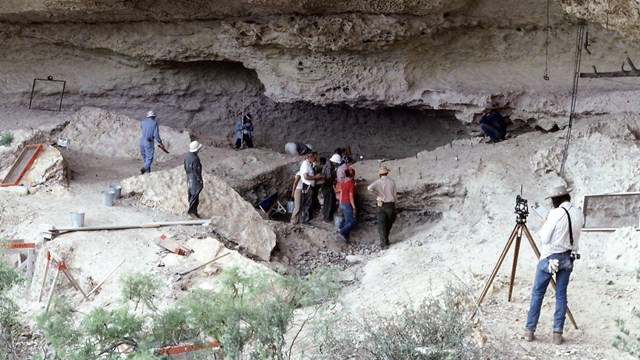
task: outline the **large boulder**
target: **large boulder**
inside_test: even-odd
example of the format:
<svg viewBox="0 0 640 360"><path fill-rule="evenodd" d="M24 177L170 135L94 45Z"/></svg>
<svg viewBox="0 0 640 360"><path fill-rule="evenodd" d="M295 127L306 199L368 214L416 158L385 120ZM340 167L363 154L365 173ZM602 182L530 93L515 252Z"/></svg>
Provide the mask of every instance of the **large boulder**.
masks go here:
<svg viewBox="0 0 640 360"><path fill-rule="evenodd" d="M240 245L246 254L257 257L258 259L268 261L271 253L276 244L276 236L274 232L262 218L250 203L247 202L232 188L218 177L204 173L204 188L201 193L198 211L202 217L210 219L209 224L214 227L217 233ZM188 205L186 176L182 167L177 167L170 170L155 172L125 179L121 183L123 195L132 194L140 195L140 201L144 204L159 210L177 214L185 214Z"/></svg>
<svg viewBox="0 0 640 360"><path fill-rule="evenodd" d="M98 108L84 107L73 115L70 122L65 128L60 136L70 140L70 147L75 150L98 156L105 156L121 158L140 158L139 142L140 136L140 121L124 115ZM164 126L159 126L159 132L165 146L173 153L182 154L188 147L191 139L187 132L177 130ZM160 160L168 155L156 150L156 158ZM146 110L140 112L141 118L146 114ZM161 112L158 117L162 116Z"/></svg>

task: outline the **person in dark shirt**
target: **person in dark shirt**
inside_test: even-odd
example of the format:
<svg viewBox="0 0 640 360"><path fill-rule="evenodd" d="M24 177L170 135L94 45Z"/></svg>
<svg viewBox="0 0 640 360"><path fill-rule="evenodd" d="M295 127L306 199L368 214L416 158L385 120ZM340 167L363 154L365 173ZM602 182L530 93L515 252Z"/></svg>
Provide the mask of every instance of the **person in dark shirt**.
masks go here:
<svg viewBox="0 0 640 360"><path fill-rule="evenodd" d="M252 133L254 131L254 127L252 122L252 118L251 114L247 113L241 119L237 121L235 126L236 138L235 148L240 149L243 141L247 146L247 148L254 148Z"/></svg>
<svg viewBox="0 0 640 360"><path fill-rule="evenodd" d="M197 210L199 203L199 195L203 188L202 168L198 153L202 146L197 140L190 143L189 152L184 161L184 168L187 176L188 192L188 207L187 214L193 218L200 218Z"/></svg>
<svg viewBox="0 0 640 360"><path fill-rule="evenodd" d="M506 124L504 118L497 110L497 106L492 102L487 102L485 105L485 109L482 117L479 122L482 130L490 139L487 143L493 143L505 140L506 134Z"/></svg>

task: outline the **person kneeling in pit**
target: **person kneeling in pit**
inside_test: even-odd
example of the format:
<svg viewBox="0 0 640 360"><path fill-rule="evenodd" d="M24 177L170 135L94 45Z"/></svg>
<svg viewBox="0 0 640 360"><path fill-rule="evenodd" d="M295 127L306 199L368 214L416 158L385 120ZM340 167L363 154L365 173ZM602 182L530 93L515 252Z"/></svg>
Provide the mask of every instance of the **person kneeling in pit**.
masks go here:
<svg viewBox="0 0 640 360"><path fill-rule="evenodd" d="M485 105L485 109L482 117L479 122L482 130L486 136L491 137L486 143L496 143L506 139L506 124L504 118L497 110L497 106L492 102L487 102Z"/></svg>

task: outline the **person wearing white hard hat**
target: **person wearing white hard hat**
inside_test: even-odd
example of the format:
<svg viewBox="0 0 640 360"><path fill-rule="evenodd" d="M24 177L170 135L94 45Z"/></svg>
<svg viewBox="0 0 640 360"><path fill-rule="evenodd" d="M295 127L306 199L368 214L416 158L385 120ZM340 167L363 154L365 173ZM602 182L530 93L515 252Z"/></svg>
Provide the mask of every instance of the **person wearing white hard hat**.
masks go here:
<svg viewBox="0 0 640 360"><path fill-rule="evenodd" d="M154 111L150 110L147 114L146 118L141 121L140 151L143 162L143 166L140 170L141 174L147 173L151 171L151 165L153 161L155 143L156 141L165 152L164 146L159 133L159 127L156 119L156 115Z"/></svg>
<svg viewBox="0 0 640 360"><path fill-rule="evenodd" d="M563 343L563 331L567 308L567 291L570 275L573 269L574 260L578 259L579 241L584 221L584 217L581 209L571 203L570 190L563 185L550 187L548 199L552 200L553 208L549 213L540 231L541 245L540 259L537 265L532 290L530 306L525 327L524 340L533 341L543 301L548 285L554 274L556 283L556 297L555 310L553 318L553 327L552 340L554 344L559 345Z"/></svg>
<svg viewBox="0 0 640 360"><path fill-rule="evenodd" d="M184 168L187 176L188 194L188 206L187 215L193 218L200 218L198 213L199 195L203 188L202 167L198 154L198 152L203 146L197 141L192 141L190 144L189 150L184 161Z"/></svg>
<svg viewBox="0 0 640 360"><path fill-rule="evenodd" d="M324 182L322 185L321 189L323 196L323 204L322 208L323 216L323 222L328 223L332 223L333 215L336 209L336 196L334 188L336 181L336 171L341 161L341 156L337 153L332 155L328 162L323 166L322 173L324 176Z"/></svg>

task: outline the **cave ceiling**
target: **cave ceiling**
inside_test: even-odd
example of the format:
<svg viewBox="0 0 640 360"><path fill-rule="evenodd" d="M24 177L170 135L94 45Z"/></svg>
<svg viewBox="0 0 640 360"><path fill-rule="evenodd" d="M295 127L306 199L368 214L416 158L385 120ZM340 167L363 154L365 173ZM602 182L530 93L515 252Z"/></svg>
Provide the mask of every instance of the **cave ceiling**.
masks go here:
<svg viewBox="0 0 640 360"><path fill-rule="evenodd" d="M628 57L640 60L637 42L640 4L624 1L410 0L334 1L300 0L195 1L10 0L0 3L0 23L4 93L23 100L29 90L13 83L31 81L37 68L49 65L64 77L81 84L75 94L97 98L99 94L119 92L118 81L137 85L150 75L143 70L161 64L217 62L238 63L255 73L265 96L278 103L308 102L317 105L340 104L368 108L400 106L413 108L455 111L460 119L469 119L488 98L510 109L514 116L552 123L565 116L574 70L576 28L582 22L587 22L591 53L583 59L583 70L596 65L602 71L619 69L621 61ZM593 81L584 85L584 97L589 100L578 109L584 112L626 111L618 105L609 105L612 94L637 98L637 83L620 84ZM172 87L187 93L191 83L175 80L149 89L159 94L169 93ZM629 109L638 104L629 101Z"/></svg>

